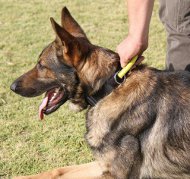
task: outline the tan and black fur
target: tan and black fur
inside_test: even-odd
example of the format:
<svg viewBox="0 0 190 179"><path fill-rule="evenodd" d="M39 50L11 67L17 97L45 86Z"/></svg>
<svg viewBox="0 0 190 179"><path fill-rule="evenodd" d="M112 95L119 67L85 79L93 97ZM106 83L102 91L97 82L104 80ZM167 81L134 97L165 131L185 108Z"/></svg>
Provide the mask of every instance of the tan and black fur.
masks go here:
<svg viewBox="0 0 190 179"><path fill-rule="evenodd" d="M190 73L186 72L173 72L161 71L141 65L139 65L128 74L126 80L109 94L100 100L94 107L90 107L86 115L86 127L87 131L85 135L86 140L93 152L96 162L77 166L64 167L32 176L18 177L19 178L39 178L87 179L97 178L102 179L107 178L116 179L165 178L190 178ZM12 84L11 89L21 95L30 97L37 96L54 87L61 86L67 95L63 101L70 100L81 109L87 108L88 104L85 97L88 95L93 95L106 85L107 80L116 72L119 67L119 59L117 54L107 49L91 44L86 35L76 21L75 21L66 8L62 9L62 26L60 26L51 18L51 22L56 35L56 39L44 49L39 58L38 64L30 71L20 77Z"/></svg>

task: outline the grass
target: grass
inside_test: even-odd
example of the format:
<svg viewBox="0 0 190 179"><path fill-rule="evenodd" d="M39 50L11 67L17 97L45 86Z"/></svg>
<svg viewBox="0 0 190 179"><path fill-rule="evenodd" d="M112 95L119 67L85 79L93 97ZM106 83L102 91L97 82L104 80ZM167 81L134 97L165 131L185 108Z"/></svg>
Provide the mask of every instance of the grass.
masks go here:
<svg viewBox="0 0 190 179"><path fill-rule="evenodd" d="M9 87L12 81L29 69L33 67L37 60L38 56L43 48L45 46L54 39L54 34L51 28L49 17L52 16L60 23L60 11L63 6L67 6L73 15L84 29L92 43L115 50L118 43L126 36L128 27L127 22L126 9L124 0L107 0L103 1L99 0L94 1L90 0L77 0L73 1L67 0L56 0L52 1L40 0L32 0L29 2L22 0L0 0L0 84L0 174L5 177L17 175L31 174L61 166L83 163L93 160L92 154L88 148L83 137L85 130L85 125L84 112L78 113L74 113L69 110L67 104L58 111L47 117L42 122L38 120L37 113L40 102L42 97L27 99L19 96L10 91ZM145 52L146 61L148 64L157 68L163 68L165 56L165 35L163 27L158 18L158 2L156 1L151 24L149 49Z"/></svg>

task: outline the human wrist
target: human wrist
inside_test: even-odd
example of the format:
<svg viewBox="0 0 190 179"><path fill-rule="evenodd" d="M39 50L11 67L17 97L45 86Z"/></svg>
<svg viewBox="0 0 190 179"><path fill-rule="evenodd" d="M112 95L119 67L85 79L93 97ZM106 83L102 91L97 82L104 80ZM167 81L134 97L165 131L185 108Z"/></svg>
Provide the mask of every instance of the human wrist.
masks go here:
<svg viewBox="0 0 190 179"><path fill-rule="evenodd" d="M128 34L128 38L132 39L133 43L138 47L136 48L143 50L143 51L147 49L148 45L148 34L144 33L146 34L134 32L129 32Z"/></svg>

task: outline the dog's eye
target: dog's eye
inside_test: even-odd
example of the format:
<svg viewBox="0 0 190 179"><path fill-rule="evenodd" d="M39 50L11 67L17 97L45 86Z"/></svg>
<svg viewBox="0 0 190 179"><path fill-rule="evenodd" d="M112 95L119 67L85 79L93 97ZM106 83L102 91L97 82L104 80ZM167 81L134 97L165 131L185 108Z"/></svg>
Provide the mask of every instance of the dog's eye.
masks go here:
<svg viewBox="0 0 190 179"><path fill-rule="evenodd" d="M43 66L40 62L38 62L37 67L38 69L42 70L46 68L47 67Z"/></svg>

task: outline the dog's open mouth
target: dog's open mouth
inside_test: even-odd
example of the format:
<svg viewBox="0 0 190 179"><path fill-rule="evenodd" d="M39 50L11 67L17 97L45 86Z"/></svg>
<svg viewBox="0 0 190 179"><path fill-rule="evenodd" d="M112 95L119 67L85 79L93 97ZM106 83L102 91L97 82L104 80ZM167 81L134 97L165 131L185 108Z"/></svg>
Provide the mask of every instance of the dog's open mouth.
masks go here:
<svg viewBox="0 0 190 179"><path fill-rule="evenodd" d="M48 115L49 114L57 110L62 104L66 102L67 98L68 95L67 95L66 91L62 88L54 88L46 92L45 96L39 108L39 115L40 119L43 119L44 118L44 114Z"/></svg>

